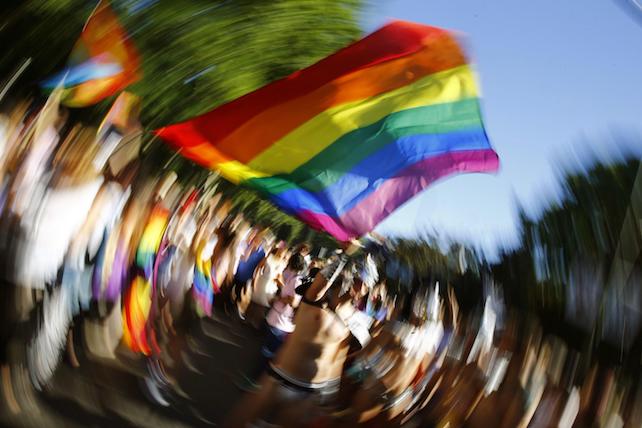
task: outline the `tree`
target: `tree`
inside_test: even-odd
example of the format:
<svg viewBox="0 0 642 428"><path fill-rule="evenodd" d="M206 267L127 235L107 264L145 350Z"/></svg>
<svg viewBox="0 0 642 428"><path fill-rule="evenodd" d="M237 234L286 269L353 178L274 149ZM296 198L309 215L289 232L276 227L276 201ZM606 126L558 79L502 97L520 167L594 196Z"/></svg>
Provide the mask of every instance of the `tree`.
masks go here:
<svg viewBox="0 0 642 428"><path fill-rule="evenodd" d="M135 43L142 57L142 79L130 89L142 98L142 122L147 129L153 129L197 115L311 64L356 39L360 32L356 18L362 6L361 0L275 0L270 2L215 0L112 0L112 5ZM0 76L6 76L28 57L34 60L21 79L22 85L33 89L37 83L62 67L95 3L84 0L28 0L5 7L0 32L0 44L5 48L0 59ZM89 111L101 115L109 101Z"/></svg>
<svg viewBox="0 0 642 428"><path fill-rule="evenodd" d="M617 161L607 163L596 160L579 171L568 170L561 178L563 193L561 201L551 202L537 219L530 219L521 212L522 247L503 253L501 262L493 267L493 274L504 283L510 302L538 314L548 327L577 346L585 347L590 352L596 350L620 358L626 349L638 349L630 360L639 362L639 355L642 350L641 323L642 297L639 290L642 261L639 250L642 246L642 230L639 220L642 192L641 160L636 156L630 154ZM624 263L628 267L622 276L612 276L621 258L623 249L628 252Z"/></svg>
<svg viewBox="0 0 642 428"><path fill-rule="evenodd" d="M311 64L355 40L360 32L357 21L362 5L362 0L274 0L267 2L244 0L111 0L111 4L127 29L142 57L142 79L128 89L142 98L141 122L147 131L200 114ZM0 45L6 47L0 60L0 77L7 76L26 58L33 59L16 86L30 92L39 91L37 83L63 67L67 57L95 3L84 0L12 1L3 11L0 26ZM296 242L310 238L316 245L330 247L337 244L328 235L311 232L302 222L284 214L249 190L231 191L236 207L254 221L270 223L286 240ZM145 162L155 165L167 165L192 181L196 175L202 179L206 176L198 172L201 168L184 159L177 157L160 142L147 136ZM92 108L75 110L74 114L83 120L96 122L104 115L112 100L107 100Z"/></svg>

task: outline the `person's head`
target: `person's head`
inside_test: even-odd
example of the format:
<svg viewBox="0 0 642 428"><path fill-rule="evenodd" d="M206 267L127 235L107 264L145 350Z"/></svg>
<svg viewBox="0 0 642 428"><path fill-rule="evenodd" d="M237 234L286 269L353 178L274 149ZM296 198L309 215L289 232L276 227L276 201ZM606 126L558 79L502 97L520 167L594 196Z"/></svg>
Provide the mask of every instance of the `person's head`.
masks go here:
<svg viewBox="0 0 642 428"><path fill-rule="evenodd" d="M244 284L240 284L235 287L236 295L236 303L240 313L245 314L246 311L251 301L253 289L251 285L251 281L248 281Z"/></svg>
<svg viewBox="0 0 642 428"><path fill-rule="evenodd" d="M299 253L304 257L306 256L310 253L311 249L309 245L310 244L304 243L300 244L299 244L295 250L295 251Z"/></svg>
<svg viewBox="0 0 642 428"><path fill-rule="evenodd" d="M226 248L233 244L234 241L236 237L236 233L233 229L229 228L221 228L223 229L219 229L219 238L221 241L221 245L225 248Z"/></svg>
<svg viewBox="0 0 642 428"><path fill-rule="evenodd" d="M305 265L305 262L303 256L299 253L295 253L295 254L291 256L289 260L286 268L293 272L300 273L303 269Z"/></svg>
<svg viewBox="0 0 642 428"><path fill-rule="evenodd" d="M385 279L375 285L373 289L373 296L382 300L382 301L386 301L387 299L388 294L387 292Z"/></svg>
<svg viewBox="0 0 642 428"><path fill-rule="evenodd" d="M426 296L423 290L415 290L412 295L404 294L397 295L393 300L394 307L389 312L389 319L417 326L422 325L426 319Z"/></svg>
<svg viewBox="0 0 642 428"><path fill-rule="evenodd" d="M377 267L373 259L370 255L366 255L366 257L356 265L353 269L355 272L352 290L353 296L358 299L366 295L375 285L379 277Z"/></svg>
<svg viewBox="0 0 642 428"><path fill-rule="evenodd" d="M440 296L440 292L439 283L436 283L434 288L430 287L418 290L414 295L412 301L412 308L409 321L412 324L417 325L421 325L427 320L437 321L442 318L443 301Z"/></svg>
<svg viewBox="0 0 642 428"><path fill-rule="evenodd" d="M406 318L404 313L406 310L406 302L407 300L405 295L399 294L390 299L389 303L387 319L393 321L402 321Z"/></svg>
<svg viewBox="0 0 642 428"><path fill-rule="evenodd" d="M267 229L257 227L254 234L253 239L253 243L254 243L256 247L263 246L263 248L266 248L267 244L267 240L268 234Z"/></svg>

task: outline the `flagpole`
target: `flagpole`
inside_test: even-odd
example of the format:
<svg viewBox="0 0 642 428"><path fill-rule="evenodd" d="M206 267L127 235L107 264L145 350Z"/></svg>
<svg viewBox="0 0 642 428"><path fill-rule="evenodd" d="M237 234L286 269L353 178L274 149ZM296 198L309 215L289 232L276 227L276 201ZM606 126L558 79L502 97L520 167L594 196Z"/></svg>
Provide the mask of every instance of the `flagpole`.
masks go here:
<svg viewBox="0 0 642 428"><path fill-rule="evenodd" d="M179 155L183 148L182 147L175 151L175 152L165 164L163 168L163 169L167 169L171 162Z"/></svg>
<svg viewBox="0 0 642 428"><path fill-rule="evenodd" d="M100 6L103 1L104 0L99 0L86 20L82 30L84 32L89 22L95 13L96 13Z"/></svg>
<svg viewBox="0 0 642 428"><path fill-rule="evenodd" d="M20 76L26 69L31 63L32 60L29 56L23 63L9 80L4 86L0 92L0 102L9 90Z"/></svg>

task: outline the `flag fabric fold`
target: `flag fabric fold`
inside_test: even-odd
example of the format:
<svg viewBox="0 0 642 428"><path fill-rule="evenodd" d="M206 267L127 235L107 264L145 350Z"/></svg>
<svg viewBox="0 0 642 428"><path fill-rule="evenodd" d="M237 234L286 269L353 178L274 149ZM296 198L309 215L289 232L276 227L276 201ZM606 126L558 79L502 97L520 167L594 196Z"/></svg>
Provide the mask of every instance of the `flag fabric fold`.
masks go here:
<svg viewBox="0 0 642 428"><path fill-rule="evenodd" d="M327 231L339 240L347 240L366 234L402 204L435 181L455 173L496 171L499 164L498 156L491 147L482 121L475 75L454 35L446 30L402 21L394 21L368 36L309 67L195 118L160 129L156 133L186 157L208 168L219 171L227 180L254 188L283 210L298 217L313 227Z"/></svg>

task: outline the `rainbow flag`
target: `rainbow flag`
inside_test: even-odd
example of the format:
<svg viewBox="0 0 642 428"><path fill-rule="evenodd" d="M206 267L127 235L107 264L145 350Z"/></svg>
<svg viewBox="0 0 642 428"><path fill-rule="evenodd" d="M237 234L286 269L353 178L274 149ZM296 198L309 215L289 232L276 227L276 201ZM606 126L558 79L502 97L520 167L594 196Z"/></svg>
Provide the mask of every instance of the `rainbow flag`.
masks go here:
<svg viewBox="0 0 642 428"><path fill-rule="evenodd" d="M200 164L218 171L228 180L256 189L285 211L299 217L313 227L325 230L341 241L364 235L402 204L436 180L457 172L487 172L497 170L499 161L488 140L481 117L475 76L453 34L445 30L409 22L395 21L372 34L311 66L191 120L159 129L156 133L187 157Z"/></svg>
<svg viewBox="0 0 642 428"><path fill-rule="evenodd" d="M52 89L59 85L64 86L63 103L71 107L81 107L94 104L118 92L138 80L139 57L137 52L106 0L100 2L88 20L80 36L71 53L67 68L57 75L47 80L42 84L44 88Z"/></svg>
<svg viewBox="0 0 642 428"><path fill-rule="evenodd" d="M139 271L124 294L122 315L123 323L123 340L128 347L135 352L141 352L146 355L151 355L152 351L157 350L155 343L155 333L150 322L155 294L154 264L169 220L169 211L160 205L156 205L152 210L138 246L135 258L135 265Z"/></svg>
<svg viewBox="0 0 642 428"><path fill-rule="evenodd" d="M123 316L123 341L133 352L140 352L146 355L151 355L152 351L148 337L147 324L151 309L152 304L151 295L152 284L141 276L136 276L125 293L124 295Z"/></svg>
<svg viewBox="0 0 642 428"><path fill-rule="evenodd" d="M159 204L154 207L151 213L147 224L142 235L137 249L135 261L137 266L141 271L146 279L151 280L153 275L154 262L162 241L169 219L169 211Z"/></svg>
<svg viewBox="0 0 642 428"><path fill-rule="evenodd" d="M206 242L204 241L199 246L196 252L196 256L194 270L193 289L192 287L193 296L197 306L205 315L210 316L212 315L212 308L215 292L218 292L217 287L215 285L215 280L212 276L212 263L210 258L203 260L202 255Z"/></svg>

